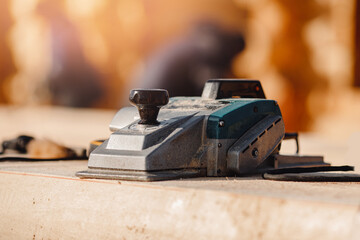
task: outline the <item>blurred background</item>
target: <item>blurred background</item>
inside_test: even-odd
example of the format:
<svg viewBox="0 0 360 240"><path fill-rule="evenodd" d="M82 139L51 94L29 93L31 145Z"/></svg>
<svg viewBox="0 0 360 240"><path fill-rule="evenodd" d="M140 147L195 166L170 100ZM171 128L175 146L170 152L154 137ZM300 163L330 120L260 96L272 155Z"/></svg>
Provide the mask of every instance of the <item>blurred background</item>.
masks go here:
<svg viewBox="0 0 360 240"><path fill-rule="evenodd" d="M335 138L348 137L352 132L360 131L360 67L358 61L360 57L360 10L356 0L305 0L301 1L279 0L184 0L180 1L154 0L1 0L0 17L0 104L21 106L46 105L56 105L74 107L117 109L128 104L129 89L137 87L161 87L169 89L170 96L199 94L205 81L209 78L225 77L259 79L262 83L266 96L279 102L283 113L287 131L315 131Z"/></svg>

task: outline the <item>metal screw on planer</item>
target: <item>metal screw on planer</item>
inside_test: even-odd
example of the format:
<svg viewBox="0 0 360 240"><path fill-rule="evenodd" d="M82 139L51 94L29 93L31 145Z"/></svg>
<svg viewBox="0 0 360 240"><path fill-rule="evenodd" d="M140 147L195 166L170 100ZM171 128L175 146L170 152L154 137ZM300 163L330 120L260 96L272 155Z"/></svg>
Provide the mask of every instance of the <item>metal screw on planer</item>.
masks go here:
<svg viewBox="0 0 360 240"><path fill-rule="evenodd" d="M223 121L219 121L219 127L224 127L225 126L225 122Z"/></svg>

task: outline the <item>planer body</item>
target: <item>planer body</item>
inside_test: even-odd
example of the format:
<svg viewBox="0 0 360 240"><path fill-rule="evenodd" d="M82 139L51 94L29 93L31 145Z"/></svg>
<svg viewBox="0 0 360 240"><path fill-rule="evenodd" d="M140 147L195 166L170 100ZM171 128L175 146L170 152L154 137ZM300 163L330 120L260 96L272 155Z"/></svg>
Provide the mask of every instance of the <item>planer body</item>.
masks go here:
<svg viewBox="0 0 360 240"><path fill-rule="evenodd" d="M199 177L240 176L259 173L282 166L280 160L290 166L312 166L326 165L321 157L282 156L279 153L285 134L284 124L279 106L275 100L266 99L260 82L256 80L214 79L206 83L201 97L174 97L169 99L165 90L135 90L130 94L130 99L137 107L126 107L117 112L110 125L112 133L108 139L90 153L87 170L79 172L75 175L82 178L92 178L125 180L148 181L165 180L192 177Z"/></svg>

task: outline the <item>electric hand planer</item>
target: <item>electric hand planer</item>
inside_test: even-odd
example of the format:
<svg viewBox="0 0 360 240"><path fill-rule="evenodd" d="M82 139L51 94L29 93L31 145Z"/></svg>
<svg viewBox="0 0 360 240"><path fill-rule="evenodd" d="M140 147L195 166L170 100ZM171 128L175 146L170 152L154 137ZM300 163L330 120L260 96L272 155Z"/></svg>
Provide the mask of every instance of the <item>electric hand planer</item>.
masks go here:
<svg viewBox="0 0 360 240"><path fill-rule="evenodd" d="M279 155L281 144L284 139L298 138L296 134L285 134L284 122L278 103L274 100L266 99L260 82L255 80L216 79L207 81L201 97L174 97L170 99L166 90L156 89L136 89L131 91L129 100L136 107L126 107L117 112L110 125L111 136L90 153L87 171L78 171L76 175L81 178L92 178L125 180L150 181L207 176L211 177L226 176L240 176L265 172L270 169L296 167L329 166L323 160L323 156Z"/></svg>

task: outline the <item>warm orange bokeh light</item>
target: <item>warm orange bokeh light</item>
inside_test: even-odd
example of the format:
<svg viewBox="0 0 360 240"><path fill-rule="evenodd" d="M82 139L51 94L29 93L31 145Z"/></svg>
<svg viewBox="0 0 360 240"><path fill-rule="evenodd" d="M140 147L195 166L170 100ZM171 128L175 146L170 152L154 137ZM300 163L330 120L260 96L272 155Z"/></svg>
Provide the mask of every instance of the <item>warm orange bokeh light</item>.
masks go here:
<svg viewBox="0 0 360 240"><path fill-rule="evenodd" d="M359 99L359 95L351 86L353 75L353 63L354 1L311 1L291 2L283 0L228 1L208 0L193 1L187 0L179 2L163 0L108 0L3 0L0 12L0 102L20 105L33 104L62 104L76 106L88 106L118 108L126 103L129 89L138 85L135 81L147 66L148 62L159 50L185 36L193 24L201 20L212 20L225 28L244 32L246 41L246 49L236 57L232 64L230 77L245 77L262 80L267 97L278 100L282 108L286 124L288 130L303 130L316 129L324 131L334 122L328 120L333 113L341 111L349 123L352 112L342 106Z"/></svg>

